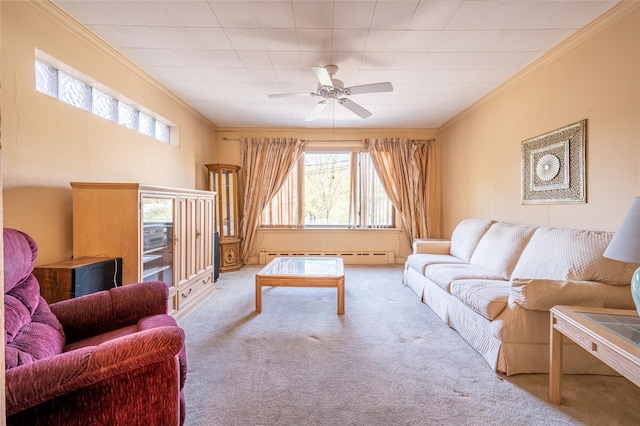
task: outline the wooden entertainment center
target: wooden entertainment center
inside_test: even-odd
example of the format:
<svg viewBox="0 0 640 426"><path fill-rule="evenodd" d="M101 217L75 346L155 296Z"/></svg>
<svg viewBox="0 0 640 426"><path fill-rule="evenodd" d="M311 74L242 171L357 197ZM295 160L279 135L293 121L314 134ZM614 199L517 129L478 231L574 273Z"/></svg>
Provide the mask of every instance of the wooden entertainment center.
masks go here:
<svg viewBox="0 0 640 426"><path fill-rule="evenodd" d="M169 286L169 313L177 318L184 316L215 291L214 274L215 245L214 240L214 220L215 192L144 185L137 183L106 183L72 182L73 194L73 257L90 256L122 257L123 261L122 280L124 285L153 280L163 281Z"/></svg>

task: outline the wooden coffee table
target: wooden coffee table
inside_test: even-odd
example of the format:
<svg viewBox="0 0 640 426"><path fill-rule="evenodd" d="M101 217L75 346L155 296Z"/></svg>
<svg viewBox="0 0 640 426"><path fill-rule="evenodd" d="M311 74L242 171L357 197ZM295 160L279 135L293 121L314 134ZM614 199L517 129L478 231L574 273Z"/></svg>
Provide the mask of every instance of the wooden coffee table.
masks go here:
<svg viewBox="0 0 640 426"><path fill-rule="evenodd" d="M563 336L566 336L593 355L604 362L636 385L640 387L640 318L635 310L578 307L574 306L555 306L551 310L550 372L549 377L549 398L552 403L561 404L562 400L562 376Z"/></svg>
<svg viewBox="0 0 640 426"><path fill-rule="evenodd" d="M321 257L280 257L274 259L255 276L256 288L256 312L260 313L262 309L262 287L266 286L305 287L322 287L337 288L337 315L343 315L345 308L345 285L343 259L339 258Z"/></svg>

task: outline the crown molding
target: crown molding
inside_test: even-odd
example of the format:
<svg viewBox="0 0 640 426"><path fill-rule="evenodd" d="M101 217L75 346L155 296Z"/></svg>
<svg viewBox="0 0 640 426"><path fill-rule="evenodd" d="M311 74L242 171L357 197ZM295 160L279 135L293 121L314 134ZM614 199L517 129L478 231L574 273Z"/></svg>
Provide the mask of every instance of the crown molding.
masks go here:
<svg viewBox="0 0 640 426"><path fill-rule="evenodd" d="M443 124L439 129L443 130L465 118L492 101L514 86L518 84L540 70L585 42L623 17L639 8L640 8L640 1L636 0L621 0L621 1L596 19L579 30L564 41L536 60L466 109L461 112Z"/></svg>
<svg viewBox="0 0 640 426"><path fill-rule="evenodd" d="M133 62L126 57L89 29L52 2L51 0L29 0L27 1L68 30L104 54L111 60L121 65L130 72L144 80L153 87L191 113L211 128L216 129L215 124L201 113L195 109L157 80Z"/></svg>

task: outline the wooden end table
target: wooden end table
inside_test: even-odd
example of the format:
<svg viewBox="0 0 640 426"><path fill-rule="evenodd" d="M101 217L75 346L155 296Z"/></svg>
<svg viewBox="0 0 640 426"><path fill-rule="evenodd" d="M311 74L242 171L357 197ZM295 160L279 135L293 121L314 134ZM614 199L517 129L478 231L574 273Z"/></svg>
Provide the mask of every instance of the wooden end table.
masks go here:
<svg viewBox="0 0 640 426"><path fill-rule="evenodd" d="M345 305L344 301L345 291L344 267L342 258L316 257L280 257L274 259L255 276L256 287L256 312L260 313L262 309L262 286L311 287L324 287L337 288L337 315L344 315Z"/></svg>
<svg viewBox="0 0 640 426"><path fill-rule="evenodd" d="M562 400L562 376L563 336L567 336L580 346L638 386L640 386L640 319L636 310L629 310L567 306L555 306L550 311L551 319L549 393L549 399L552 403L561 404Z"/></svg>

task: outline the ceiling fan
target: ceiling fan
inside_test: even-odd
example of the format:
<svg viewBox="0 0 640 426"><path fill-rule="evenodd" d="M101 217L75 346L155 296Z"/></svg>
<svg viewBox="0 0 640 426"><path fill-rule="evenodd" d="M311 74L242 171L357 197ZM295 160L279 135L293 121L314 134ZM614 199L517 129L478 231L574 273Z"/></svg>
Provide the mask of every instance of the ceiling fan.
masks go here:
<svg viewBox="0 0 640 426"><path fill-rule="evenodd" d="M372 115L372 113L360 105L346 97L357 94L387 92L394 91L391 82L385 82L353 86L344 88L344 83L340 80L333 78L339 68L335 65L328 65L324 67L316 66L311 66L311 69L314 73L319 81L316 92L272 94L267 97L272 98L299 96L316 96L324 98L314 108L305 119L305 121L312 121L316 119L327 104L329 100L333 100L354 113L364 119Z"/></svg>

